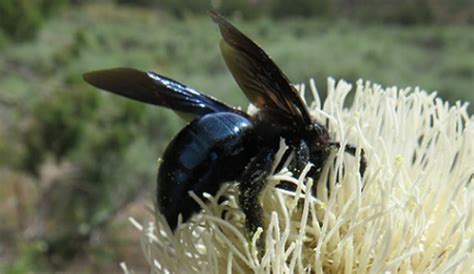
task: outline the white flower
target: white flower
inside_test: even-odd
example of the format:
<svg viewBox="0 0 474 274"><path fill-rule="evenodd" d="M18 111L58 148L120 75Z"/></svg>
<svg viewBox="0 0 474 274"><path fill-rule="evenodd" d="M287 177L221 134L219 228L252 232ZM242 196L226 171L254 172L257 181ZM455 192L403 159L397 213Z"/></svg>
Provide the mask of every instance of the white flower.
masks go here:
<svg viewBox="0 0 474 274"><path fill-rule="evenodd" d="M376 84L357 82L352 106L345 108L344 104L352 87L345 82L328 79L328 95L322 106L313 81L310 86L315 99L309 108L318 119L328 126L332 139L343 144L352 143L365 150L368 166L364 179L359 176L357 159L340 150L331 154L319 182L303 184L305 173L292 175L285 169L268 178L269 183L261 199L266 215L266 249L262 259L258 257L255 245L257 234L251 243L244 236L243 216L236 202L237 188L231 184L224 186L215 197L206 197L207 201L200 201L204 210L178 229L173 236L160 216L157 221L142 225L135 222L135 226L141 230L143 250L153 272L160 273L374 273L391 272L395 273L432 272L474 273L474 223L473 219L474 203L474 118L467 115L466 106L460 103L450 106L435 96L417 88L413 91L393 87L384 89ZM289 192L273 187L282 179L298 183L297 192ZM217 202L223 194L231 199L221 204ZM317 191L315 198L309 190L314 183ZM225 220L221 218L222 211L227 211ZM280 153L286 148L282 145Z"/></svg>

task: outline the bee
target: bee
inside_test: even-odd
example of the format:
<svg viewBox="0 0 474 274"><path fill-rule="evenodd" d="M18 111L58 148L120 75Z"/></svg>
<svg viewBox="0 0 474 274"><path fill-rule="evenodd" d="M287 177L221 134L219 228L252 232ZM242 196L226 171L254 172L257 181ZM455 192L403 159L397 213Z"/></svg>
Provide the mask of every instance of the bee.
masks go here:
<svg viewBox="0 0 474 274"><path fill-rule="evenodd" d="M327 128L312 118L303 100L285 75L265 52L260 47L217 12L210 12L212 19L218 26L221 34L220 49L225 62L238 85L250 102L258 108L258 112L251 115L171 79L153 72L146 72L131 68L117 68L95 71L84 74L84 80L97 88L139 101L171 109L187 118L189 122L172 140L165 150L157 177L157 207L164 216L170 228L174 231L178 224L178 215L185 222L201 209L196 202L188 193L192 190L196 196L203 198L203 193L214 195L225 182L238 182L239 192L239 205L245 216L245 224L248 234L252 235L259 227L263 227L263 213L259 198L273 165L275 155L279 147L280 138L284 138L294 155L290 168L293 173L301 172L308 162L313 164L310 175L316 178L324 165L332 148L341 145L331 140ZM359 173L363 177L366 167L366 161L362 150ZM352 155L356 155L356 148L348 144L343 150Z"/></svg>

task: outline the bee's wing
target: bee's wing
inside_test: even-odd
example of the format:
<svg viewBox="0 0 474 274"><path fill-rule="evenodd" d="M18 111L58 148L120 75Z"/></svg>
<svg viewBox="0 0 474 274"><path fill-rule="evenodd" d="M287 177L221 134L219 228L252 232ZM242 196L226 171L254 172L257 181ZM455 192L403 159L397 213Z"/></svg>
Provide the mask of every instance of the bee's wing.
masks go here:
<svg viewBox="0 0 474 274"><path fill-rule="evenodd" d="M216 12L211 12L211 17L218 25L223 38L220 44L221 51L225 61L234 78L249 100L262 111L267 111L281 118L283 123L296 122L298 127L303 127L312 122L307 107L303 102L295 88L290 84L287 78L284 74L264 51L249 38Z"/></svg>
<svg viewBox="0 0 474 274"><path fill-rule="evenodd" d="M103 70L95 71L84 74L84 79L90 84L100 89L139 101L150 104L167 107L174 110L184 118L187 119L197 116L202 116L209 113L220 112L239 112L239 111L215 99L168 78L152 72L145 72L130 68L114 68ZM192 114L190 118L189 114Z"/></svg>

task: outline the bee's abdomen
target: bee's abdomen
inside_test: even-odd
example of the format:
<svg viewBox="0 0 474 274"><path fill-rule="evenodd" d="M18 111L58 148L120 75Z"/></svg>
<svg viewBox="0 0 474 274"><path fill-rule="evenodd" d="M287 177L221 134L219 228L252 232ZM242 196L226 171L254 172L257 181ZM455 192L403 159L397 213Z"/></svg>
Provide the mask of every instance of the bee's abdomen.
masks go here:
<svg viewBox="0 0 474 274"><path fill-rule="evenodd" d="M171 142L164 153L158 175L157 200L160 212L164 214L172 230L176 229L178 215L182 213L183 223L201 208L189 195L189 191L193 191L200 198L204 192L214 195L223 182L236 180L255 151L248 144L247 140L252 138L252 122L246 117L232 113L223 112L209 114L195 120L183 129Z"/></svg>

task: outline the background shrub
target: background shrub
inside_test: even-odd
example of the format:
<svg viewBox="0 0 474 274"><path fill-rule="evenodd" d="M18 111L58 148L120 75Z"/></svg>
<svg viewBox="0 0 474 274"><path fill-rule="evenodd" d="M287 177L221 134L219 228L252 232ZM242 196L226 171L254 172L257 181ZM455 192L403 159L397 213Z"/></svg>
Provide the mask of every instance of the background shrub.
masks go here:
<svg viewBox="0 0 474 274"><path fill-rule="evenodd" d="M15 40L23 40L32 37L40 27L45 20L57 11L65 7L69 0L0 0L0 29L9 37Z"/></svg>

